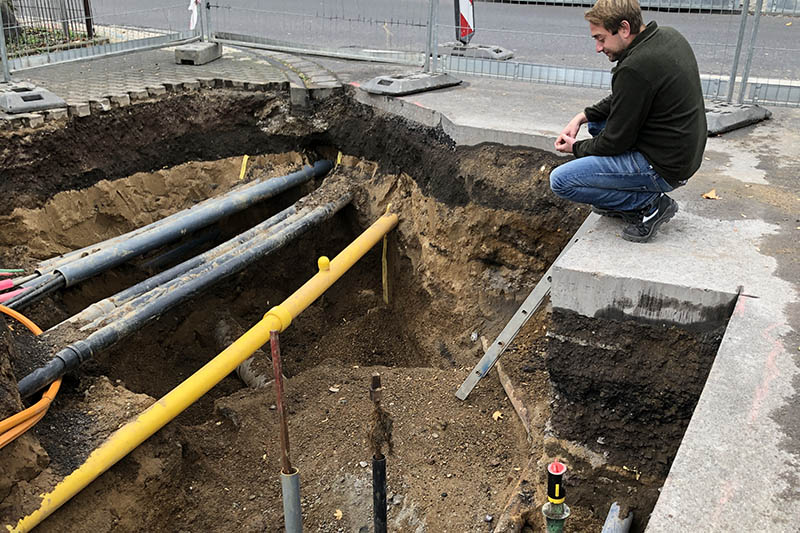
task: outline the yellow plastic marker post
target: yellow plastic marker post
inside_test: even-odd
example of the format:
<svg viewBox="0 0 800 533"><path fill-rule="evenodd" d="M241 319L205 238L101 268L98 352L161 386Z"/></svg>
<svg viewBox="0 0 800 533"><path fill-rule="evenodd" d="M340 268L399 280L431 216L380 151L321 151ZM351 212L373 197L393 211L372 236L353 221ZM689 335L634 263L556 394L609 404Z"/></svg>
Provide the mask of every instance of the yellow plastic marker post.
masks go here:
<svg viewBox="0 0 800 533"><path fill-rule="evenodd" d="M387 251L388 245L388 233L383 236L382 263L382 279L383 299L385 304L389 305L389 292L388 269ZM385 215L389 215L391 206L393 204L389 203L386 209Z"/></svg>
<svg viewBox="0 0 800 533"><path fill-rule="evenodd" d="M248 155L244 155L243 158L240 172L239 181L243 180L246 172L247 164L249 157Z"/></svg>

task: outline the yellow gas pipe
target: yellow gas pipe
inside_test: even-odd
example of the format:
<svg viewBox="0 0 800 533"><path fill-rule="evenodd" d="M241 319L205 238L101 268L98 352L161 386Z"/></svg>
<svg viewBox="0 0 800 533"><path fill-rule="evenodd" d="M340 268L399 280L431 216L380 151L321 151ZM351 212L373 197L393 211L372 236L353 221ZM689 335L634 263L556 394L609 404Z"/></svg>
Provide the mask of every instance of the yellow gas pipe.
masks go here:
<svg viewBox="0 0 800 533"><path fill-rule="evenodd" d="M397 225L398 216L387 212L341 252L331 261L324 257L319 260L319 272L280 305L273 308L253 327L198 371L112 435L88 457L84 464L62 480L51 492L43 495L40 508L20 520L15 527L7 525L8 530L14 532L28 532L94 480L183 411L225 377L269 340L271 330L284 331L294 318L320 296L391 230Z"/></svg>

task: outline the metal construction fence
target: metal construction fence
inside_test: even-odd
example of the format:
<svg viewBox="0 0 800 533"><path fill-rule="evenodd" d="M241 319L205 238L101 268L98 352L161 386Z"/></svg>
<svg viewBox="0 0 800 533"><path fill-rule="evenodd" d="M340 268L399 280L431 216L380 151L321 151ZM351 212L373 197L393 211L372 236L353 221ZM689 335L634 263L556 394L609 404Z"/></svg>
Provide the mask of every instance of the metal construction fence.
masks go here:
<svg viewBox="0 0 800 533"><path fill-rule="evenodd" d="M14 71L45 64L170 45L204 37L225 44L332 57L387 62L461 75L489 76L522 81L597 88L610 88L610 65L604 54L597 54L583 17L587 0L520 0L480 1L474 3L474 36L467 46L456 42L460 24L453 0L203 0L190 3L199 11L200 21L192 28L186 4L160 5L154 0L142 0L136 10L118 0L0 0L20 14L12 24L3 24L7 40L31 27L52 27L57 35L65 26L75 42L57 43L49 37L29 48L8 44L7 69ZM708 99L800 107L800 0L643 0L645 20L677 28L690 42L697 57L705 95Z"/></svg>
<svg viewBox="0 0 800 533"><path fill-rule="evenodd" d="M170 5L139 9L120 2L97 0L0 0L3 31L0 41L6 68L12 72L44 65L111 55L118 53L161 47L201 38L201 26L191 29L186 4Z"/></svg>

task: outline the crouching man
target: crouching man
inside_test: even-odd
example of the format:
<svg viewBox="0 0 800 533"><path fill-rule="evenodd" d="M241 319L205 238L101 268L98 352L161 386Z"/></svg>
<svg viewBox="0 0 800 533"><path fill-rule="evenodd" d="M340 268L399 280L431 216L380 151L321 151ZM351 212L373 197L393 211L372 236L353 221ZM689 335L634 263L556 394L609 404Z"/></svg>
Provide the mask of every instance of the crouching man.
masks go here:
<svg viewBox="0 0 800 533"><path fill-rule="evenodd" d="M569 200L589 204L601 215L621 217L627 224L622 233L624 239L635 242L648 242L660 227L678 212L678 204L666 194L686 182L700 167L707 136L705 109L696 59L686 39L673 28L658 26L654 20L645 26L637 0L598 0L585 14L597 52L606 54L610 61L618 63L612 70L612 91L610 95L577 115L568 123L555 142L558 151L575 155L576 159L554 169L549 177L554 194ZM584 122L593 138L576 141L576 136Z"/></svg>

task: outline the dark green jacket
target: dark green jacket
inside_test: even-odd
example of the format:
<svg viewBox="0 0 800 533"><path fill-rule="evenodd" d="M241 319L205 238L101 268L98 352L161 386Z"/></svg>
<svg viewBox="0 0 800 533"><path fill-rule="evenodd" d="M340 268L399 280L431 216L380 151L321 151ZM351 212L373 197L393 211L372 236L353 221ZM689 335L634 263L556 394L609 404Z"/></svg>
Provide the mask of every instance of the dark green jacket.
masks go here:
<svg viewBox="0 0 800 533"><path fill-rule="evenodd" d="M593 122L607 120L605 129L594 138L576 142L573 146L574 156L581 157L591 155L604 156L617 155L630 150L638 150L644 155L659 175L672 185L693 175L701 164L707 136L705 109L696 59L689 44L681 34L669 27L659 28L655 22L650 22L621 55L612 71L612 94L594 105L585 109L586 118Z"/></svg>

